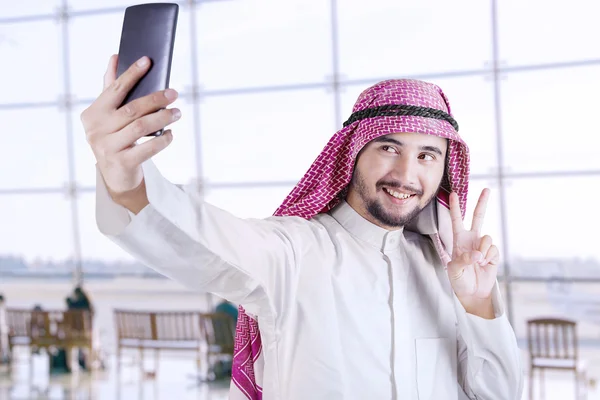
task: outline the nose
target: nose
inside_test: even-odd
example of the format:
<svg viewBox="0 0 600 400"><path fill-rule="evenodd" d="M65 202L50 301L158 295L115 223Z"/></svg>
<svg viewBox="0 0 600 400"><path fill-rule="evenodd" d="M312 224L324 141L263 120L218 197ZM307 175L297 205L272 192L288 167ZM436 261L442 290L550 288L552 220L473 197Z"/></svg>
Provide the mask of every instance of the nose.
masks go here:
<svg viewBox="0 0 600 400"><path fill-rule="evenodd" d="M393 173L393 177L398 180L404 185L413 187L417 187L417 180L418 160L414 159L410 157L404 157L400 156L397 160L394 167Z"/></svg>

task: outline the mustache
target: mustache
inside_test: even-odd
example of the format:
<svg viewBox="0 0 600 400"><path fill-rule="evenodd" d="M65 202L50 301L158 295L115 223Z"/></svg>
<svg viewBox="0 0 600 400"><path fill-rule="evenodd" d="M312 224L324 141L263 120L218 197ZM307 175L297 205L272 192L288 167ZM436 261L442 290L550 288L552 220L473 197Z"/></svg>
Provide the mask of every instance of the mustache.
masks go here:
<svg viewBox="0 0 600 400"><path fill-rule="evenodd" d="M423 195L423 191L414 187L407 185L403 185L402 182L395 180L381 180L376 183L377 190L381 190L384 186L385 187L396 190L401 189L405 191L413 193L416 195L421 196Z"/></svg>

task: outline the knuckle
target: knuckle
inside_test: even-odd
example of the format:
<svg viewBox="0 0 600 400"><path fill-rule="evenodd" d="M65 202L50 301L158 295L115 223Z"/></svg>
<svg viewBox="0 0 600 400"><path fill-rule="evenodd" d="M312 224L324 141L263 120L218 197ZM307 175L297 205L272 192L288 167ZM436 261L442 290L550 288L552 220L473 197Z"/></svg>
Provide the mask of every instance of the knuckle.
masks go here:
<svg viewBox="0 0 600 400"><path fill-rule="evenodd" d="M114 92L118 92L121 90L122 86L121 81L118 79L117 79L111 83L109 87L109 89L113 91Z"/></svg>
<svg viewBox="0 0 600 400"><path fill-rule="evenodd" d="M124 114L129 117L133 117L136 116L137 112L137 107L130 103L124 105L122 109Z"/></svg>
<svg viewBox="0 0 600 400"><path fill-rule="evenodd" d="M98 146L95 146L94 151L98 159L105 161L111 160L110 159L110 157L105 146L100 145L96 145Z"/></svg>
<svg viewBox="0 0 600 400"><path fill-rule="evenodd" d="M144 132L145 126L144 122L140 119L138 119L132 123L132 131L136 134L141 134Z"/></svg>
<svg viewBox="0 0 600 400"><path fill-rule="evenodd" d="M166 110L161 110L161 119L162 119L164 123L168 123L174 121L175 117L175 115L172 110L164 109Z"/></svg>
<svg viewBox="0 0 600 400"><path fill-rule="evenodd" d="M95 147L97 142L96 137L97 137L94 133L93 131L86 131L86 139L89 145L90 144L93 148Z"/></svg>
<svg viewBox="0 0 600 400"><path fill-rule="evenodd" d="M149 143L151 143L150 146L152 153L154 153L160 151L162 146L160 145L162 144L161 141L154 139Z"/></svg>
<svg viewBox="0 0 600 400"><path fill-rule="evenodd" d="M93 125L93 111L91 107L91 106L81 112L80 116L80 120L83 126L86 131L90 130Z"/></svg>
<svg viewBox="0 0 600 400"><path fill-rule="evenodd" d="M162 94L158 93L153 93L151 97L151 100L153 104L162 104L163 100L165 98Z"/></svg>
<svg viewBox="0 0 600 400"><path fill-rule="evenodd" d="M87 108L83 110L80 115L80 120L84 125L87 123L89 111L89 108Z"/></svg>

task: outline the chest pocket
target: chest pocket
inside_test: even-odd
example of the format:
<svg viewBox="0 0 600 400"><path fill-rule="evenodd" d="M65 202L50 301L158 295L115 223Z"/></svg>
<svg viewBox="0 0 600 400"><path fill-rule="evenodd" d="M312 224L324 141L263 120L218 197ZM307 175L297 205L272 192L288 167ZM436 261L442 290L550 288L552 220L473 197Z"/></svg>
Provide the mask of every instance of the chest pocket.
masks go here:
<svg viewBox="0 0 600 400"><path fill-rule="evenodd" d="M457 368L455 355L453 354L455 347L449 338L416 338L415 345L416 364L417 369L416 373L418 400L457 400L458 387L456 372Z"/></svg>

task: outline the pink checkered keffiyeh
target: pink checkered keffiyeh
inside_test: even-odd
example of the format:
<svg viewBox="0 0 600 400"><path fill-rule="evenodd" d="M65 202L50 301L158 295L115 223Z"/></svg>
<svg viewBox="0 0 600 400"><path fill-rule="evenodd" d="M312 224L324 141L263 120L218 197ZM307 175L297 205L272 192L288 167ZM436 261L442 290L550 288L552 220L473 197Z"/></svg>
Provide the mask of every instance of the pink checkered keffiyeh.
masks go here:
<svg viewBox="0 0 600 400"><path fill-rule="evenodd" d="M334 134L308 171L275 212L274 216L297 216L309 219L320 213L329 211L339 203L339 194L351 181L355 160L360 150L370 141L380 136L394 133L413 132L437 136L449 139L447 166L448 176L444 179L436 200L445 207L449 208L449 195L451 191L457 192L463 217L466 207L469 172L469 157L468 148L450 122L446 120L420 116L408 116L379 116L363 119L349 124ZM240 307L236 336L233 365L231 396L232 400L245 399L258 400L262 398L262 380L263 362L261 342L257 321L245 313L244 309ZM440 110L452 116L448 100L440 88L433 84L416 80L399 79L380 82L362 92L354 106L353 113L369 108L392 105L408 105ZM449 257L437 235L435 245L444 263L449 262Z"/></svg>

